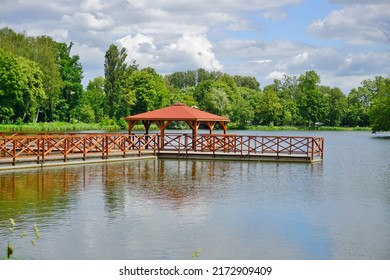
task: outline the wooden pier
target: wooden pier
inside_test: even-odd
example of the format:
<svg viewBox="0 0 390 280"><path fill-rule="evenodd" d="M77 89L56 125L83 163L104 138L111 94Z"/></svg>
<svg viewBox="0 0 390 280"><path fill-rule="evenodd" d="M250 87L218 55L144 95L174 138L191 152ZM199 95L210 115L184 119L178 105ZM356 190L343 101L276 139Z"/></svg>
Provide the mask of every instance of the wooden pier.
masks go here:
<svg viewBox="0 0 390 280"><path fill-rule="evenodd" d="M99 161L124 160L146 158L170 158L244 160L269 161L310 162L322 161L324 156L324 138L318 137L237 135L231 134L199 134L195 136L191 134L174 134L170 133L160 134L112 134L94 133L82 134L77 133L73 134L33 135L0 135L0 170L15 167L28 167L48 165L48 163L64 164L75 163L85 163Z"/></svg>

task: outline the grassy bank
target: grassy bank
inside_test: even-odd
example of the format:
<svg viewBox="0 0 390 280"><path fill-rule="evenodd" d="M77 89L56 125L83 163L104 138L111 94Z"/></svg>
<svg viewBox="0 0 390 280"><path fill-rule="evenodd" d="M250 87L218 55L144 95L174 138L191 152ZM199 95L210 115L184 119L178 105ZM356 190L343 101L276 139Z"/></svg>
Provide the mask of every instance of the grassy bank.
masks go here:
<svg viewBox="0 0 390 280"><path fill-rule="evenodd" d="M42 123L20 124L6 124L0 125L0 133L47 133L81 131L90 131L95 130L111 132L123 130L118 124L101 124L73 123L53 122L51 123ZM263 130L267 131L290 130L314 130L313 128L288 126L249 126L244 130ZM315 130L328 131L370 131L370 128L366 127L356 127L352 128L348 127L334 127L323 126L315 128ZM144 131L144 126L141 124L134 126L133 131ZM228 124L228 129L242 129L233 124ZM150 128L150 130L158 130L157 126L153 124ZM187 129L189 127L177 127L173 126L169 128Z"/></svg>
<svg viewBox="0 0 390 280"><path fill-rule="evenodd" d="M311 131L315 130L324 131L370 131L372 130L368 127L339 127L323 126L312 128L314 127L310 127L288 126L263 126L258 125L254 126L250 126L242 130L250 130L271 131L294 131L298 130L303 131ZM239 127L232 123L228 125L228 129L243 129Z"/></svg>

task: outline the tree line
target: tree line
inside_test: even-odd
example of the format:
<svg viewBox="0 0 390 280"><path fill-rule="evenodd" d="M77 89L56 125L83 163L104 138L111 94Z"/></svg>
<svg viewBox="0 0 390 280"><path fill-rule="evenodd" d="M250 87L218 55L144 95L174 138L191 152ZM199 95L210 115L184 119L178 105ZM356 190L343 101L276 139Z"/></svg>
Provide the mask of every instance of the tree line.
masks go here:
<svg viewBox="0 0 390 280"><path fill-rule="evenodd" d="M117 123L124 129L126 125L123 117L161 108L179 102L213 113L228 117L239 128L245 128L254 124L263 125L312 127L316 125L360 127L372 126L373 131L390 131L390 77L378 76L374 79L363 80L359 86L353 89L346 96L339 88L321 85L321 78L313 69L298 76L285 76L262 88L256 78L249 76L231 75L217 71L208 71L201 69L177 72L163 76L150 67L141 69L135 60L127 63L127 52L125 48L119 49L115 44L111 44L105 54L104 77L97 77L89 81L85 89L82 85L83 71L79 55L71 55L72 44L57 42L47 36L30 37L23 33L17 33L7 27L0 30L0 123L54 122Z"/></svg>

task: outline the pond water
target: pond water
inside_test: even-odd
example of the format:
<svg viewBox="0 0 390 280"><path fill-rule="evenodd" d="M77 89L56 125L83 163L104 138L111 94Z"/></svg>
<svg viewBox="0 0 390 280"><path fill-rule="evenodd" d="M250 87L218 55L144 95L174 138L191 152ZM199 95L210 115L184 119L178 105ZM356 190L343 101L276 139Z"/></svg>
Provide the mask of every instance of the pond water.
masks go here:
<svg viewBox="0 0 390 280"><path fill-rule="evenodd" d="M69 166L0 173L0 257L4 257L8 241L14 246L14 257L25 259L191 259L193 252L200 249L199 259L390 259L390 134L374 134L368 132L264 132L232 131L237 134L325 136L325 158L323 163L310 164L292 163L274 163L198 160L148 160L78 166ZM14 218L16 225L12 234L9 230L9 218ZM33 224L38 226L40 237L39 241L34 232Z"/></svg>

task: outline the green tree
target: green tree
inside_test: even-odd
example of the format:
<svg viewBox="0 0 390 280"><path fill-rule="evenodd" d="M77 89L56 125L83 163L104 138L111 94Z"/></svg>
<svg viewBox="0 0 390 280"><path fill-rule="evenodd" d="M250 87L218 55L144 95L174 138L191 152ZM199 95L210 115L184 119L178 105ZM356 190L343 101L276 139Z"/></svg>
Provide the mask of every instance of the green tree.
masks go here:
<svg viewBox="0 0 390 280"><path fill-rule="evenodd" d="M9 52L17 56L23 57L36 62L39 68L42 72L42 82L46 97L39 105L39 112L44 113L39 115L40 119L48 121L53 120L56 106L59 101L60 93L63 86L64 85L60 74L60 69L58 61L58 55L56 42L51 38L47 36L30 37L23 33L17 33L9 28L2 28L0 31L0 46L4 51Z"/></svg>
<svg viewBox="0 0 390 280"><path fill-rule="evenodd" d="M373 132L384 131L390 131L390 78L376 77L377 91L369 108L369 116L371 127Z"/></svg>
<svg viewBox="0 0 390 280"><path fill-rule="evenodd" d="M198 107L198 104L195 99L194 96L195 87L194 86L190 87L186 87L182 89L177 88L169 86L168 86L170 101L171 104L179 103L177 102L183 103L188 106L193 106Z"/></svg>
<svg viewBox="0 0 390 280"><path fill-rule="evenodd" d="M347 98L339 88L335 87L336 88L331 88L326 86L322 86L320 91L324 92L328 99L329 108L328 115L325 122L326 125L335 126L340 126L340 125L345 118L347 111L348 104L347 99Z"/></svg>
<svg viewBox="0 0 390 280"><path fill-rule="evenodd" d="M195 78L196 74L195 71L189 71L185 72L175 72L171 74L165 76L164 78L168 86L172 86L176 88L183 89L187 87L191 87L195 86L196 82Z"/></svg>
<svg viewBox="0 0 390 280"><path fill-rule="evenodd" d="M273 86L267 86L262 93L258 104L256 110L256 119L260 124L271 125L278 124L282 115L282 111L283 107L282 106L279 98L274 90Z"/></svg>
<svg viewBox="0 0 390 280"><path fill-rule="evenodd" d="M125 47L119 51L118 47L112 43L105 54L104 72L105 74L105 81L104 90L106 95L107 101L107 106L108 114L110 118L116 118L118 114L118 110L121 103L125 99L127 100L129 94L125 86L126 77L127 69L127 65L125 62L127 56ZM133 100L129 100L130 103Z"/></svg>
<svg viewBox="0 0 390 280"><path fill-rule="evenodd" d="M234 101L236 102L231 103L231 112L230 117L231 121L237 124L239 128L243 129L247 127L252 122L254 118L254 111L249 102L249 101L245 100L242 96L239 96L237 100Z"/></svg>
<svg viewBox="0 0 390 280"><path fill-rule="evenodd" d="M321 90L319 85L320 83L320 77L315 71L311 70L302 75L299 76L298 80L297 97L296 101L299 112L305 125L314 126L316 122L320 122L324 123L328 114L328 106L327 99L325 95Z"/></svg>
<svg viewBox="0 0 390 280"><path fill-rule="evenodd" d="M82 97L83 87L81 83L83 76L83 72L79 56L70 54L73 43L70 43L68 47L65 43L57 43L58 57L58 62L60 66L60 71L61 77L64 83L64 87L62 88L60 98L57 104L55 115L59 118L57 120L71 122L71 117L78 120L78 115L83 113L78 108L79 103Z"/></svg>
<svg viewBox="0 0 390 280"><path fill-rule="evenodd" d="M76 108L79 113L79 120L85 122L100 122L105 118L104 110L106 102L106 98L104 90L104 84L105 82L103 77L97 77L96 79L90 80L85 91L83 91L82 96L79 103Z"/></svg>
<svg viewBox="0 0 390 280"><path fill-rule="evenodd" d="M235 75L233 77L237 86L240 87L244 87L255 90L259 90L260 86L260 84L255 77Z"/></svg>
<svg viewBox="0 0 390 280"><path fill-rule="evenodd" d="M32 61L22 57L18 57L10 53L5 52L0 47L0 118L2 122L12 122L18 119L26 121L34 120L38 103L45 99L45 95L42 84L42 73L37 64Z"/></svg>
<svg viewBox="0 0 390 280"><path fill-rule="evenodd" d="M353 88L350 92L347 98L348 103L348 107L346 117L345 124L351 126L358 126L362 127L369 126L369 119L368 112L371 100L371 92L367 88L363 87L359 87L358 89Z"/></svg>
<svg viewBox="0 0 390 280"><path fill-rule="evenodd" d="M216 114L221 116L225 116L229 114L231 109L229 100L228 95L224 89L220 87L212 87L210 91L206 92L204 98L204 106L205 106L204 110L214 114Z"/></svg>
<svg viewBox="0 0 390 280"><path fill-rule="evenodd" d="M170 104L170 100L169 95L169 91L162 76L157 74L154 69L150 68L145 68L140 71L136 71L131 74L128 78L126 83L127 87L131 93L135 95L135 103L131 111L132 114L136 114L164 107Z"/></svg>

